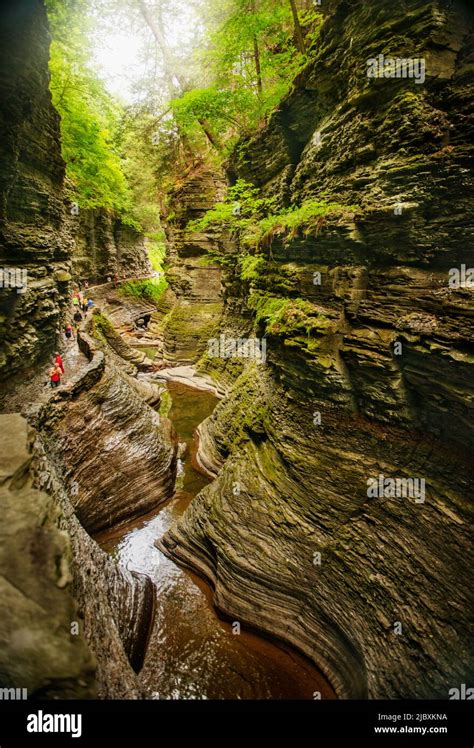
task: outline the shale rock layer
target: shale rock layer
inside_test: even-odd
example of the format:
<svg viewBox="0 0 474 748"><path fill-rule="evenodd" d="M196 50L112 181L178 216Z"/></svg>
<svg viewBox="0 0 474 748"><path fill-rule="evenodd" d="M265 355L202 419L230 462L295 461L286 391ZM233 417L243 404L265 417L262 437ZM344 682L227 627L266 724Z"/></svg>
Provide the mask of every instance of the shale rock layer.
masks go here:
<svg viewBox="0 0 474 748"><path fill-rule="evenodd" d="M472 481L468 452L473 443L472 419L473 393L472 288L449 286L450 268L473 264L473 235L468 202L473 126L468 117L470 69L472 62L472 15L465 4L410 0L402 4L331 1L326 4L316 60L310 63L264 129L240 147L227 163L230 181L242 177L260 187L263 195L274 195L281 208L311 200L337 201L348 209L337 216L328 212L315 226L285 239L275 231L262 271L252 283L242 280L237 262L224 277L225 305L221 333L231 337L266 336L267 364L203 358L199 366L231 391L201 428L200 462L219 477L193 501L183 520L163 540L168 552L213 580L216 603L230 614L290 641L314 659L342 697L447 697L449 688L473 678L474 658L468 634L473 606L470 594ZM427 80L367 78L367 60L379 55L425 58ZM368 479L393 478L425 481L426 494L369 494ZM282 310L277 324L265 311L267 302Z"/></svg>

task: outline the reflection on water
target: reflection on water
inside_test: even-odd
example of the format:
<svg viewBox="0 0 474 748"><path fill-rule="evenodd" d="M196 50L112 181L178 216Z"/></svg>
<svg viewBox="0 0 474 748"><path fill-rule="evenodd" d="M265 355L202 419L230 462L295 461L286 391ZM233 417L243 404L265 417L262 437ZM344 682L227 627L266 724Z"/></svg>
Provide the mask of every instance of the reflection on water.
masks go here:
<svg viewBox="0 0 474 748"><path fill-rule="evenodd" d="M233 634L232 623L221 620L212 605L212 592L204 582L194 575L181 569L153 545L182 514L193 497L208 483L208 479L194 468L195 444L193 438L194 429L213 409L217 401L213 395L170 382L168 386L173 400L173 406L169 414L181 442L186 442L187 449L183 459L183 473L180 486L175 495L165 506L128 526L109 532L99 540L101 546L130 568L148 574L156 585L157 597L155 619L140 677L141 683L157 698L203 699L244 698L314 698L314 692L319 691L325 699L334 696L331 688L309 662L295 653L282 648L263 638L242 630L239 635Z"/></svg>

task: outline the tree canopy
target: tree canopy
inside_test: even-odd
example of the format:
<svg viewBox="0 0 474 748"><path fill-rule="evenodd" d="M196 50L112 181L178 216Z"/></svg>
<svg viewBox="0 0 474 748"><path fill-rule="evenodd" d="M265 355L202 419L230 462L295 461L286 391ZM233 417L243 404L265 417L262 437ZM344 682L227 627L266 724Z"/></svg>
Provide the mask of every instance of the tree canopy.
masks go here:
<svg viewBox="0 0 474 748"><path fill-rule="evenodd" d="M307 0L134 0L47 0L52 37L50 64L52 98L61 118L62 146L68 175L73 185L78 203L83 207L101 207L113 211L126 222L151 232L158 230L161 196L187 164L204 159L222 161L240 137L251 134L278 104L311 54L316 42L321 18L316 6ZM139 41L141 70L132 70L132 101L111 94L94 59L94 51L117 32L117 27Z"/></svg>

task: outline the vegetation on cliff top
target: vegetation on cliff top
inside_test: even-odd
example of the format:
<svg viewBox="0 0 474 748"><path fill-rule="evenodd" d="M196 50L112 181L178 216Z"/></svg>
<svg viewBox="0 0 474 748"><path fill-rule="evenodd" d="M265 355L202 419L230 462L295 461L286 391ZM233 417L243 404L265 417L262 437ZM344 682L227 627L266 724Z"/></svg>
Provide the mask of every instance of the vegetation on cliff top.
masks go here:
<svg viewBox="0 0 474 748"><path fill-rule="evenodd" d="M127 281L120 286L119 293L136 299L145 299L152 302L158 302L168 286L168 283L163 275L158 279L144 279Z"/></svg>
<svg viewBox="0 0 474 748"><path fill-rule="evenodd" d="M289 0L225 0L218 5L214 0L203 2L206 32L202 49L196 51L194 56L198 79L202 84L185 91L170 103L177 125L190 137L205 136L218 151L233 146L238 136L251 132L280 101L289 89L294 78L305 64L318 37L322 16L312 3L296 3Z"/></svg>
<svg viewBox="0 0 474 748"><path fill-rule="evenodd" d="M115 212L125 222L150 234L159 230L159 214L167 211L165 196L180 178L201 163L222 162L238 139L257 130L293 84L293 80L315 52L323 16L310 0L195 0L192 4L179 0L46 0L52 35L50 67L52 100L61 116L62 151L80 208L103 208ZM130 71L128 102L110 94L112 76L103 75L97 61L107 43L126 28L135 47L139 46L138 62ZM301 207L307 216L276 215L269 204L258 207L258 198L253 196L253 219L268 219L263 225L248 226L247 241L256 246L273 232L290 231L318 212L318 206ZM114 71L117 64L117 49L108 54ZM275 214L275 226L269 219Z"/></svg>
<svg viewBox="0 0 474 748"><path fill-rule="evenodd" d="M308 200L299 205L295 205L276 211L276 203L274 198L261 197L257 188L240 178L229 190L225 200L217 204L200 218L192 221L186 226L189 232L201 232L211 229L228 230L238 243L241 253L238 259L241 268L240 279L249 281L256 280L265 269L267 258L261 253L266 249L270 248L274 239L278 237L285 244L302 235L317 236L327 217L340 217L347 216L357 210L358 206L352 205L343 205L333 201L317 200ZM216 254L212 259L227 265L230 260L225 256Z"/></svg>

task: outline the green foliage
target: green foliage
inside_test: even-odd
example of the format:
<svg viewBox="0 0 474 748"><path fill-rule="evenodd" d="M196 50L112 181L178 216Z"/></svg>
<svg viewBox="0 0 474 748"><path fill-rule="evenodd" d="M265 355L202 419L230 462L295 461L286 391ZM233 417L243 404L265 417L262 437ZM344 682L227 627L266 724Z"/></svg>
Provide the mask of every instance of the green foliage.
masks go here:
<svg viewBox="0 0 474 748"><path fill-rule="evenodd" d="M82 208L100 207L112 210L121 216L124 222L137 228L137 223L130 214L130 195L119 155L115 147L114 136L120 116L120 109L109 95L93 70L89 67L85 19L74 4L48 0L47 4L53 39L50 50L51 91L53 102L61 117L61 133L62 151L69 177L74 185L78 202Z"/></svg>
<svg viewBox="0 0 474 748"><path fill-rule="evenodd" d="M163 272L163 264L165 256L166 248L163 235L157 234L158 239L149 239L147 249L151 265L154 271Z"/></svg>
<svg viewBox="0 0 474 748"><path fill-rule="evenodd" d="M130 109L122 113L117 134L117 140L122 160L122 168L131 192L132 199L131 214L146 233L154 233L160 225L159 190L160 173L161 169L158 150L155 142L156 126L155 117L146 111Z"/></svg>
<svg viewBox="0 0 474 748"><path fill-rule="evenodd" d="M253 280L257 280L266 263L264 257L257 255L245 255L239 258L239 263L241 267L240 276L242 280L252 281Z"/></svg>
<svg viewBox="0 0 474 748"><path fill-rule="evenodd" d="M215 0L207 0L205 33L208 40L197 61L198 75L200 84L172 103L172 109L180 128L186 133L195 135L203 119L214 135L218 135L224 145L224 152L229 151L238 137L252 132L271 110L275 108L289 89L295 76L304 67L317 39L323 15L312 9L301 13L301 23L306 40L308 53L305 57L294 45L294 24L289 0L222 0L216 8Z"/></svg>
<svg viewBox="0 0 474 748"><path fill-rule="evenodd" d="M291 207L275 215L270 215L259 221L257 229L249 238L249 242L258 246L268 246L276 236L281 236L287 243L302 233L306 235L317 235L327 216L342 216L357 210L357 206L344 206L338 203L318 200L307 200L299 207Z"/></svg>
<svg viewBox="0 0 474 748"><path fill-rule="evenodd" d="M241 179L229 190L225 201L218 203L201 218L188 224L188 231L204 231L210 228L225 229L239 235L242 248L263 248L271 245L274 237L279 236L286 242L291 241L301 233L317 235L327 216L342 216L357 210L357 206L344 206L338 203L321 200L307 200L300 206L292 206L278 213L273 213L275 206L275 198L260 198L258 189Z"/></svg>
<svg viewBox="0 0 474 748"><path fill-rule="evenodd" d="M259 190L251 184L240 178L235 184L229 188L225 201L218 203L201 218L189 223L186 229L197 232L204 231L209 228L228 229L232 231L238 228L242 230L257 219L269 213L274 208L275 202L273 198L259 198Z"/></svg>
<svg viewBox="0 0 474 748"><path fill-rule="evenodd" d="M163 275L157 282L153 279L132 280L121 284L119 291L122 295L131 297L137 299L145 299L154 303L158 302L168 285L166 279Z"/></svg>
<svg viewBox="0 0 474 748"><path fill-rule="evenodd" d="M111 335L115 335L115 331L112 324L108 318L104 315L96 310L94 310L93 317L93 334L100 338L106 338Z"/></svg>
<svg viewBox="0 0 474 748"><path fill-rule="evenodd" d="M315 306L308 301L299 298L293 299L264 295L254 293L250 295L249 304L250 308L254 309L256 322L264 324L266 334L276 335L298 333L304 331L308 336L312 331L326 328L328 324L327 318L317 310Z"/></svg>
<svg viewBox="0 0 474 748"><path fill-rule="evenodd" d="M231 126L239 127L239 118L252 104L252 98L249 92L242 90L231 91L212 86L208 88L197 88L187 92L181 97L172 101L171 106L175 119L180 129L188 133L195 130L199 124L206 121L212 124L213 134L224 135Z"/></svg>

